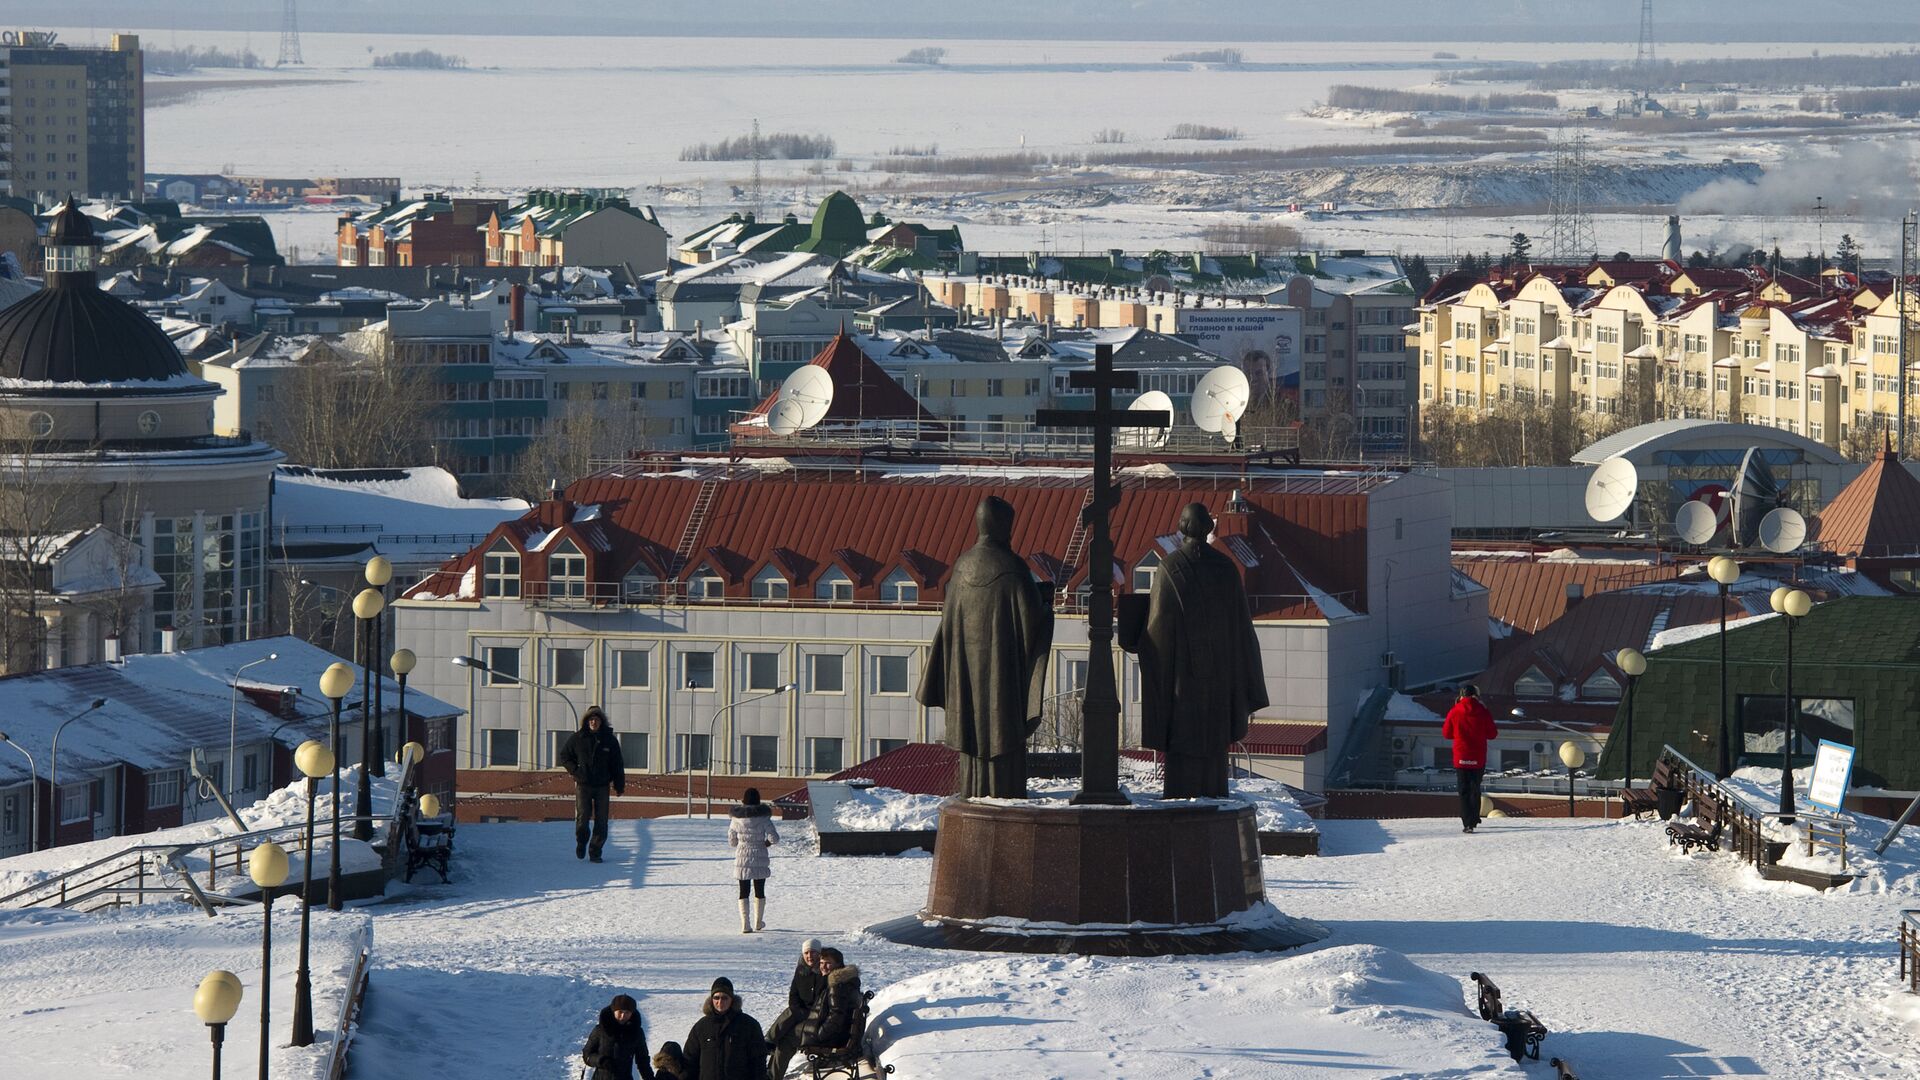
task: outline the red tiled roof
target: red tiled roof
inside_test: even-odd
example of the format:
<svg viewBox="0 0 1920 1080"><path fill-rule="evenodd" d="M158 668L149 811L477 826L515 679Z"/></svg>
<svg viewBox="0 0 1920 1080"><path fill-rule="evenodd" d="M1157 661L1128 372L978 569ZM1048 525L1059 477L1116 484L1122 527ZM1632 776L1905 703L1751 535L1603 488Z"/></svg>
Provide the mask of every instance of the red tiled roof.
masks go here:
<svg viewBox="0 0 1920 1080"><path fill-rule="evenodd" d="M1012 547L1039 568L1064 567L1086 495L1085 473L1063 470L1056 475L1005 476L988 472L886 472L877 462L866 472L794 468L772 473L754 468L675 469L671 474L609 470L572 483L562 499L546 499L409 592L441 595L500 538L524 554L520 574L526 595L544 595L547 555L571 538L586 556L590 595L616 597L620 581L639 564L663 580L684 580L709 565L725 579L724 596L749 598L752 578L769 564L789 576L812 564L812 578L788 578L793 597L807 596L821 568L839 564L855 579L854 601L880 602L880 585L895 566L923 576L920 603L930 605L944 600L945 570L975 541L974 512L981 498L998 495L1017 509ZM1123 477L1112 523L1116 559L1124 569L1164 550L1159 538L1173 534L1182 507L1197 500L1215 509L1219 545L1240 563L1256 616L1271 619L1318 619L1325 613L1309 595L1308 581L1354 610L1365 611L1368 478L1267 476L1256 474L1223 480ZM1057 586L1074 590L1087 577L1080 564L1061 571ZM688 525L696 526L686 566L671 566ZM1250 508L1246 513L1225 513L1226 498L1236 485ZM711 501L699 522L689 522L704 487L711 484ZM572 523L576 506L599 505L592 522Z"/></svg>
<svg viewBox="0 0 1920 1080"><path fill-rule="evenodd" d="M930 420L934 419L910 393L868 357L846 333L844 327L809 364L829 371L834 389L833 400L821 423L851 423L866 420ZM776 390L746 414L745 420L766 416L780 395ZM766 434L765 425L743 423L735 426L735 434Z"/></svg>
<svg viewBox="0 0 1920 1080"><path fill-rule="evenodd" d="M1271 754L1300 756L1327 749L1327 730L1324 725L1293 723L1249 723L1247 735L1239 744L1248 752L1258 754Z"/></svg>
<svg viewBox="0 0 1920 1080"><path fill-rule="evenodd" d="M1888 449L1838 494L1820 513L1818 541L1827 550L1854 557L1874 557L1920 549L1920 480L1916 480L1903 464Z"/></svg>
<svg viewBox="0 0 1920 1080"><path fill-rule="evenodd" d="M905 746L885 753L828 777L830 781L868 779L879 785L911 794L938 795L953 794L957 785L958 752L946 745L937 743L910 743Z"/></svg>
<svg viewBox="0 0 1920 1080"><path fill-rule="evenodd" d="M1519 558L1472 558L1456 554L1453 565L1489 590L1489 616L1528 634L1551 625L1567 611L1568 586L1578 584L1587 598L1610 591L1657 582L1678 580L1679 567L1671 565L1661 566L1578 561L1537 561Z"/></svg>
<svg viewBox="0 0 1920 1080"><path fill-rule="evenodd" d="M1586 598L1529 638L1504 652L1476 682L1486 695L1513 695L1515 682L1532 666L1559 683L1581 684L1602 666L1618 681L1622 674L1613 666L1612 655L1624 646L1645 651L1655 630L1708 623L1720 617L1722 599L1713 593L1668 595L1658 591L1614 592ZM1725 606L1728 616L1743 617L1746 613L1736 600L1729 599Z"/></svg>

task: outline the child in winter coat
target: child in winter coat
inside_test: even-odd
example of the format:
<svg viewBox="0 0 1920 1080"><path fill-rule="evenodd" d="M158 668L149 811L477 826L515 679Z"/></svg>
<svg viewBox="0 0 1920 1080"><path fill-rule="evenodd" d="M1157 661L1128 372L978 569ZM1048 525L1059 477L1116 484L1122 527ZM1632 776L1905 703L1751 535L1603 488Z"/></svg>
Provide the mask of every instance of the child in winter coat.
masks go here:
<svg viewBox="0 0 1920 1080"><path fill-rule="evenodd" d="M770 873L769 848L780 839L773 823L770 805L762 803L757 788L747 788L741 804L732 807L728 832L728 843L735 853L735 875L739 884L739 907L743 934L765 929L765 882ZM749 888L754 896L754 910L749 918Z"/></svg>
<svg viewBox="0 0 1920 1080"><path fill-rule="evenodd" d="M679 1043L667 1040L653 1056L652 1063L655 1080L692 1080L687 1068L687 1063Z"/></svg>
<svg viewBox="0 0 1920 1080"><path fill-rule="evenodd" d="M635 999L625 994L615 995L609 1005L600 1012L597 1025L590 1034L583 1052L584 1063L593 1069L592 1080L634 1080L634 1066L638 1066L640 1080L657 1080L647 1050L644 1032L637 1010Z"/></svg>

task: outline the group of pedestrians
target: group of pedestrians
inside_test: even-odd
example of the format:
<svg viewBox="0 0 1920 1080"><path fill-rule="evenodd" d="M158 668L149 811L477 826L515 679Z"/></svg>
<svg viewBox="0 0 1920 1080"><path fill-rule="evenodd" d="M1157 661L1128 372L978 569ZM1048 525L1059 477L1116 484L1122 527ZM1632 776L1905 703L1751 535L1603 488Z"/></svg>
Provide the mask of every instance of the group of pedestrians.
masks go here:
<svg viewBox="0 0 1920 1080"><path fill-rule="evenodd" d="M666 1042L650 1056L635 999L623 992L602 1009L583 1050L583 1059L595 1080L651 1080L780 1080L800 1048L813 1046L840 1048L859 1035L853 1028L864 1001L857 967L846 964L841 951L809 938L804 945L789 988L787 1004L770 1030L746 1012L729 978L716 978L702 1006L702 1013L683 1043Z"/></svg>

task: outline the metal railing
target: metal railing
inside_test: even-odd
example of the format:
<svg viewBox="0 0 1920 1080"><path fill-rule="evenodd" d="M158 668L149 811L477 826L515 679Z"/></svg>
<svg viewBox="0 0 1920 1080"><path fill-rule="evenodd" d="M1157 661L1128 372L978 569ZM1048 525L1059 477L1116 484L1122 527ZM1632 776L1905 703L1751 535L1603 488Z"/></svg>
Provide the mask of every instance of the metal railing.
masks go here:
<svg viewBox="0 0 1920 1080"><path fill-rule="evenodd" d="M1920 909L1905 909L1901 911L1897 931L1900 949L1900 978L1909 993L1920 993Z"/></svg>
<svg viewBox="0 0 1920 1080"><path fill-rule="evenodd" d="M1731 850L1744 860L1758 867L1771 866L1790 844L1770 838L1765 829L1765 820L1781 816L1751 807L1735 789L1719 780L1712 771L1702 768L1668 743L1662 747L1662 755L1681 768L1676 771L1684 798L1698 805L1705 799L1719 800L1729 815L1726 825Z"/></svg>
<svg viewBox="0 0 1920 1080"><path fill-rule="evenodd" d="M1093 431L1043 427L1028 421L991 421L940 419L889 419L842 423L829 422L781 436L761 431L739 436L743 444L768 447L900 448L926 448L930 443L953 451L988 455L1043 456L1091 454L1096 436ZM1150 453L1158 455L1215 454L1236 455L1273 450L1298 450L1301 436L1297 427L1243 428L1233 442L1186 425L1168 429L1164 442L1144 429L1121 429L1114 448L1117 454Z"/></svg>
<svg viewBox="0 0 1920 1080"><path fill-rule="evenodd" d="M620 583L567 581L559 582L522 581L520 600L528 607L563 609L688 607L704 605L774 609L870 610L874 611L939 610L940 602L924 598L910 601L838 600L803 595L775 596L693 596L689 581L657 581L644 592L626 590ZM1357 611L1361 595L1358 589L1314 594L1248 594L1249 603L1256 612L1276 610L1330 600ZM1086 613L1089 599L1082 590L1057 596L1055 610L1069 613Z"/></svg>

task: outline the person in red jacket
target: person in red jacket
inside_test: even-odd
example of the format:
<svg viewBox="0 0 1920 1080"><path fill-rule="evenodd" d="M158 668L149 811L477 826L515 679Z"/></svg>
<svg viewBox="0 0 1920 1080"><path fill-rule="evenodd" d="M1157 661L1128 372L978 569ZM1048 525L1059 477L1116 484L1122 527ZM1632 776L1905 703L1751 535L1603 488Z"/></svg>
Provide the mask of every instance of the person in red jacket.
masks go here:
<svg viewBox="0 0 1920 1080"><path fill-rule="evenodd" d="M1490 712L1479 699L1477 687L1467 683L1461 689L1459 698L1446 716L1443 726L1443 735L1452 741L1463 832L1473 833L1481 819L1482 779L1486 765L1487 744L1498 732Z"/></svg>

